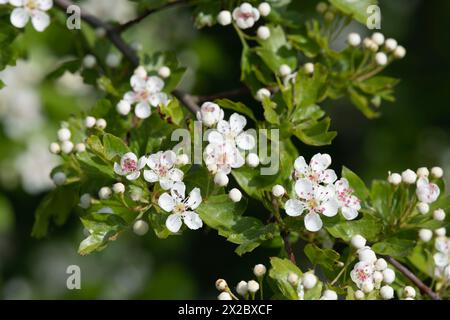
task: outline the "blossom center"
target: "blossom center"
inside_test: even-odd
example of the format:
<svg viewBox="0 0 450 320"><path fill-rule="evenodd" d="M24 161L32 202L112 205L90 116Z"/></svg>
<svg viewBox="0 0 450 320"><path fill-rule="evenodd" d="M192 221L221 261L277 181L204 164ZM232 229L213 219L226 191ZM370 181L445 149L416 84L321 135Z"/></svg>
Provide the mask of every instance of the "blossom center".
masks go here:
<svg viewBox="0 0 450 320"><path fill-rule="evenodd" d="M38 9L38 5L36 1L37 0L28 0L26 4L25 5L26 8L30 10L33 10Z"/></svg>
<svg viewBox="0 0 450 320"><path fill-rule="evenodd" d="M137 167L137 162L135 160L131 159L125 159L123 162L122 166L122 170L126 172L132 172L136 171Z"/></svg>

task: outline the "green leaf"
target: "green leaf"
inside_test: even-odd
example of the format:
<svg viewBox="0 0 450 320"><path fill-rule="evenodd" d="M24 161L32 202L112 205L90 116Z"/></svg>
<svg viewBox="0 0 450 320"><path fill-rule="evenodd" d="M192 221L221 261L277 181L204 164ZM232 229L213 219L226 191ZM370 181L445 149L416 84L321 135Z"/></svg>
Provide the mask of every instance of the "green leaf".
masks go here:
<svg viewBox="0 0 450 320"><path fill-rule="evenodd" d="M329 0L331 4L332 4L338 9L344 13L350 16L362 24L366 24L369 16L367 12L367 8L371 5L377 5L377 0L359 0L355 1L347 0Z"/></svg>
<svg viewBox="0 0 450 320"><path fill-rule="evenodd" d="M103 135L103 143L106 159L110 160L114 159L117 156L121 156L130 151L128 147L124 142L123 140L111 134L107 133Z"/></svg>
<svg viewBox="0 0 450 320"><path fill-rule="evenodd" d="M280 123L280 117L276 110L277 104L272 101L271 101L269 97L265 97L262 102L262 103L264 110L264 116L267 121L272 124L276 124L279 125Z"/></svg>
<svg viewBox="0 0 450 320"><path fill-rule="evenodd" d="M269 277L275 281L277 288L283 296L287 299L294 300L298 300L298 295L296 289L287 281L289 273L296 273L299 277L303 274L300 269L288 259L283 259L275 257L270 258L271 268L269 272Z"/></svg>
<svg viewBox="0 0 450 320"><path fill-rule="evenodd" d="M379 242L372 245L372 249L378 254L389 255L395 257L404 257L410 254L414 247L416 242L412 240L401 239L395 238L390 238L383 241L384 242Z"/></svg>
<svg viewBox="0 0 450 320"><path fill-rule="evenodd" d="M328 131L330 126L331 118L327 117L323 119L312 124L300 124L293 128L293 134L300 140L304 143L308 145L315 146L319 146L330 145L335 137L337 136L337 131Z"/></svg>
<svg viewBox="0 0 450 320"><path fill-rule="evenodd" d="M307 74L303 68L298 71L297 76L295 80L295 103L296 107L301 108L305 108L311 105L315 105L323 99L326 92L326 87L328 76L328 72L327 68L323 65L319 64L315 64L314 71L314 75Z"/></svg>
<svg viewBox="0 0 450 320"><path fill-rule="evenodd" d="M91 253L94 251L99 251L103 249L106 245L108 241L115 240L115 236L121 228L121 226L112 224L107 221L96 221L91 218L93 217L87 217L83 218L80 218L85 228L89 231L90 235L81 242L79 246L78 253L81 255L86 255Z"/></svg>
<svg viewBox="0 0 450 320"><path fill-rule="evenodd" d="M368 118L371 119L375 118L379 116L379 113L373 110L370 106L367 97L362 94L351 88L349 90L350 98L351 102Z"/></svg>
<svg viewBox="0 0 450 320"><path fill-rule="evenodd" d="M0 235L9 231L12 229L14 222L14 215L12 207L7 198L1 195L0 196Z"/></svg>
<svg viewBox="0 0 450 320"><path fill-rule="evenodd" d="M307 244L304 249L306 255L313 265L321 265L326 269L331 271L335 268L336 264L340 257L339 253L331 249L322 249L318 247L314 244Z"/></svg>
<svg viewBox="0 0 450 320"><path fill-rule="evenodd" d="M305 289L304 299L307 300L319 300L322 294L322 289L323 285L322 282L318 281L318 283L313 288L309 289Z"/></svg>
<svg viewBox="0 0 450 320"><path fill-rule="evenodd" d="M180 105L180 102L176 99L175 98L170 100L169 104L160 106L161 112L166 116L167 116L166 120L170 123L175 123L175 124L180 126L183 122L185 118L184 108Z"/></svg>
<svg viewBox="0 0 450 320"><path fill-rule="evenodd" d="M382 223L377 219L370 215L364 215L361 219L354 221L346 221L338 223L332 226L327 226L326 229L333 237L342 239L346 241L350 241L353 236L359 234L363 236L370 241L376 240L380 234L382 230Z"/></svg>
<svg viewBox="0 0 450 320"><path fill-rule="evenodd" d="M223 108L235 111L246 116L256 122L257 120L252 110L244 104L240 102L235 102L228 99L219 99L214 102L216 103Z"/></svg>
<svg viewBox="0 0 450 320"><path fill-rule="evenodd" d="M368 198L370 194L370 192L361 178L360 178L353 172L349 169L344 166L342 169L342 171L341 175L348 180L350 186L354 191L355 195L362 201Z"/></svg>

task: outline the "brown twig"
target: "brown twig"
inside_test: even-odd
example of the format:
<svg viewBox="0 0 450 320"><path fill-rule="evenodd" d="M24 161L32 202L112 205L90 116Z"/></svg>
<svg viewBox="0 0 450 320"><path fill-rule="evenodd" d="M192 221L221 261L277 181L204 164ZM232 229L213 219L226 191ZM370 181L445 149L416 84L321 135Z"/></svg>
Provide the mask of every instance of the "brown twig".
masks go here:
<svg viewBox="0 0 450 320"><path fill-rule="evenodd" d="M424 293L426 294L434 300L441 300L441 299L438 294L435 293L431 288L426 285L415 275L408 269L395 259L389 256L385 256L386 260L402 273L412 282Z"/></svg>

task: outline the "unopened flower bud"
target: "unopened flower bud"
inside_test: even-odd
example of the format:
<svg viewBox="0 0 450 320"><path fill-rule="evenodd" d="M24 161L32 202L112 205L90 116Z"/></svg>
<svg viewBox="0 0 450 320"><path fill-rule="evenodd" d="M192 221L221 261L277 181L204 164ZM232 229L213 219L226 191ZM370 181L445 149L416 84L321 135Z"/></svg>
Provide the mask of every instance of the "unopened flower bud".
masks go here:
<svg viewBox="0 0 450 320"><path fill-rule="evenodd" d="M231 295L227 292L221 292L218 296L218 300L232 300L232 299Z"/></svg>
<svg viewBox="0 0 450 320"><path fill-rule="evenodd" d="M119 182L114 184L112 189L114 193L119 194L121 194L125 192L125 186L124 184Z"/></svg>
<svg viewBox="0 0 450 320"><path fill-rule="evenodd" d="M145 235L148 231L149 230L149 226L147 222L143 220L138 220L134 223L133 228L133 232L138 235L141 236Z"/></svg>
<svg viewBox="0 0 450 320"><path fill-rule="evenodd" d="M284 195L285 193L286 192L284 187L280 185L276 185L272 187L272 194L276 197L280 197Z"/></svg>
<svg viewBox="0 0 450 320"><path fill-rule="evenodd" d="M241 281L237 284L236 288L236 292L243 297L245 297L247 295L248 291L248 285L246 281Z"/></svg>
<svg viewBox="0 0 450 320"><path fill-rule="evenodd" d="M420 229L419 232L419 238L424 242L429 242L431 239L433 235L432 231L428 229Z"/></svg>
<svg viewBox="0 0 450 320"><path fill-rule="evenodd" d="M279 74L283 77L285 77L291 74L292 72L292 70L288 65L284 64L280 66L279 70Z"/></svg>
<svg viewBox="0 0 450 320"><path fill-rule="evenodd" d="M393 298L394 296L394 291L392 287L387 285L386 285L380 288L380 294L383 299L388 300Z"/></svg>
<svg viewBox="0 0 450 320"><path fill-rule="evenodd" d="M214 177L214 183L219 186L223 187L227 185L228 185L229 180L228 176L224 173L222 172L218 172Z"/></svg>
<svg viewBox="0 0 450 320"><path fill-rule="evenodd" d="M440 228L439 228L435 230L435 234L440 237L442 237L446 235L446 228L444 227Z"/></svg>
<svg viewBox="0 0 450 320"><path fill-rule="evenodd" d="M390 38L385 41L385 47L388 52L394 52L398 45L398 42L394 39Z"/></svg>
<svg viewBox="0 0 450 320"><path fill-rule="evenodd" d="M293 287L296 287L299 281L299 277L296 273L292 272L291 271L288 275L287 280Z"/></svg>
<svg viewBox="0 0 450 320"><path fill-rule="evenodd" d="M247 284L248 288L248 291L251 293L256 293L260 288L259 283L254 280L250 280Z"/></svg>
<svg viewBox="0 0 450 320"><path fill-rule="evenodd" d="M416 296L416 292L414 288L410 286L406 286L403 291L404 296L407 298L414 298Z"/></svg>
<svg viewBox="0 0 450 320"><path fill-rule="evenodd" d="M442 168L440 167L433 167L431 170L431 175L435 178L439 179L442 178L444 173Z"/></svg>
<svg viewBox="0 0 450 320"><path fill-rule="evenodd" d="M58 136L59 141L61 141L61 142L70 140L71 136L71 133L69 129L67 128L63 128L59 129L57 134Z"/></svg>
<svg viewBox="0 0 450 320"><path fill-rule="evenodd" d="M271 11L271 7L269 3L265 2L262 2L258 7L258 11L260 12L261 16L263 16L264 17L269 15Z"/></svg>
<svg viewBox="0 0 450 320"><path fill-rule="evenodd" d="M373 291L374 290L374 286L372 282L371 281L367 281L363 283L362 287L362 291L365 293L369 293Z"/></svg>
<svg viewBox="0 0 450 320"><path fill-rule="evenodd" d="M376 260L375 265L375 269L378 271L382 271L386 269L388 265L387 264L386 260L382 258L380 258Z"/></svg>
<svg viewBox="0 0 450 320"><path fill-rule="evenodd" d="M97 62L95 56L89 54L84 57L83 62L84 67L89 69L94 68Z"/></svg>
<svg viewBox="0 0 450 320"><path fill-rule="evenodd" d="M89 116L87 117L86 117L85 121L85 125L87 128L91 128L95 126L96 122L96 119L94 117L90 116Z"/></svg>
<svg viewBox="0 0 450 320"><path fill-rule="evenodd" d="M438 209L433 212L433 216L434 220L440 221L444 221L446 216L445 211L442 209Z"/></svg>
<svg viewBox="0 0 450 320"><path fill-rule="evenodd" d="M187 154L181 154L177 156L176 161L176 165L179 166L183 166L188 164L189 162L189 158Z"/></svg>
<svg viewBox="0 0 450 320"><path fill-rule="evenodd" d="M376 284L380 284L383 280L383 274L379 271L375 271L373 274L373 279Z"/></svg>
<svg viewBox="0 0 450 320"><path fill-rule="evenodd" d="M242 197L242 194L240 190L236 188L232 188L229 193L229 197L232 201L236 203L237 202L241 201Z"/></svg>
<svg viewBox="0 0 450 320"><path fill-rule="evenodd" d="M107 124L106 120L101 118L99 119L97 119L96 124L97 128L103 130L106 128Z"/></svg>
<svg viewBox="0 0 450 320"><path fill-rule="evenodd" d="M262 40L266 40L270 38L271 33L270 30L267 26L260 26L257 30L257 34L258 38Z"/></svg>
<svg viewBox="0 0 450 320"><path fill-rule="evenodd" d="M354 294L355 299L358 300L363 300L365 296L364 292L360 290L356 290Z"/></svg>
<svg viewBox="0 0 450 320"><path fill-rule="evenodd" d="M385 40L385 38L383 34L379 32L375 32L372 36L371 39L379 46L383 45Z"/></svg>
<svg viewBox="0 0 450 320"><path fill-rule="evenodd" d="M425 167L421 167L417 169L417 176L420 177L428 177L429 175L429 170Z"/></svg>
<svg viewBox="0 0 450 320"><path fill-rule="evenodd" d="M128 101L124 100L120 100L116 107L117 112L122 115L127 115L130 113L131 109L131 105Z"/></svg>
<svg viewBox="0 0 450 320"><path fill-rule="evenodd" d="M375 60L378 66L384 66L388 63L388 59L387 55L383 52L378 52L375 56Z"/></svg>
<svg viewBox="0 0 450 320"><path fill-rule="evenodd" d="M394 53L394 57L397 59L403 59L406 55L406 50L403 46L399 46L395 49Z"/></svg>
<svg viewBox="0 0 450 320"><path fill-rule="evenodd" d="M313 75L314 71L315 68L313 63L307 63L304 65L304 69L306 73L311 75L312 73Z"/></svg>
<svg viewBox="0 0 450 320"><path fill-rule="evenodd" d="M358 234L359 235L354 235L351 239L351 244L354 248L359 249L363 248L366 244L366 239L362 236Z"/></svg>
<svg viewBox="0 0 450 320"><path fill-rule="evenodd" d="M70 141L63 141L61 144L61 149L64 154L68 154L72 152L74 148L74 144Z"/></svg>
<svg viewBox="0 0 450 320"><path fill-rule="evenodd" d="M59 144L56 142L54 142L50 144L49 149L52 154L59 154L61 152L61 148Z"/></svg>
<svg viewBox="0 0 450 320"><path fill-rule="evenodd" d="M365 247L358 250L358 256L360 261L362 261L370 263L375 263L375 262L377 259L376 255L374 251L368 247Z"/></svg>
<svg viewBox="0 0 450 320"><path fill-rule="evenodd" d="M109 53L106 58L106 65L111 68L115 68L119 66L121 61L121 57L119 54L115 53Z"/></svg>
<svg viewBox="0 0 450 320"><path fill-rule="evenodd" d="M357 33L350 33L347 40L350 46L355 47L359 46L361 43L361 36Z"/></svg>
<svg viewBox="0 0 450 320"><path fill-rule="evenodd" d="M109 199L111 197L112 193L112 192L111 188L107 187L102 187L99 191L98 195L100 199L105 200Z"/></svg>
<svg viewBox="0 0 450 320"><path fill-rule="evenodd" d="M394 282L395 278L395 274L394 270L390 269L391 268L386 268L383 272L383 280L386 284L390 284Z"/></svg>
<svg viewBox="0 0 450 320"><path fill-rule="evenodd" d="M66 178L67 178L65 173L61 172L56 172L52 177L52 179L55 185L57 186L61 186L66 182Z"/></svg>
<svg viewBox="0 0 450 320"><path fill-rule="evenodd" d="M391 173L388 177L388 182L394 185L399 185L401 183L402 179L401 175L397 173Z"/></svg>
<svg viewBox="0 0 450 320"><path fill-rule="evenodd" d="M325 290L320 300L338 300L338 296L336 292L332 290L326 289L328 290Z"/></svg>
<svg viewBox="0 0 450 320"><path fill-rule="evenodd" d="M162 78L169 78L171 74L171 72L170 68L166 66L162 66L158 71L158 75Z"/></svg>
<svg viewBox="0 0 450 320"><path fill-rule="evenodd" d="M247 165L253 168L258 166L260 162L259 156L255 153L249 153L246 158L246 161Z"/></svg>
<svg viewBox="0 0 450 320"><path fill-rule="evenodd" d="M312 289L317 283L317 278L313 273L309 272L307 273L305 273L302 278L302 283L306 290L307 289Z"/></svg>
<svg viewBox="0 0 450 320"><path fill-rule="evenodd" d="M417 210L422 214L427 214L429 211L429 206L428 204L423 202L419 202L417 205Z"/></svg>
<svg viewBox="0 0 450 320"><path fill-rule="evenodd" d="M231 24L232 20L231 12L227 10L220 11L217 17L217 20L220 25L225 26Z"/></svg>
<svg viewBox="0 0 450 320"><path fill-rule="evenodd" d="M82 153L86 151L86 145L83 143L79 143L75 145L75 151L78 153Z"/></svg>
<svg viewBox="0 0 450 320"><path fill-rule="evenodd" d="M215 284L216 287L218 291L223 291L227 289L228 287L228 286L227 282L223 279L218 279Z"/></svg>
<svg viewBox="0 0 450 320"><path fill-rule="evenodd" d="M91 203L92 199L90 194L86 193L80 197L80 201L79 206L84 209L88 209L91 205Z"/></svg>
<svg viewBox="0 0 450 320"><path fill-rule="evenodd" d="M402 181L406 183L407 184L413 184L416 182L417 176L415 172L410 169L408 169L402 172Z"/></svg>
<svg viewBox="0 0 450 320"><path fill-rule="evenodd" d="M256 277L260 277L264 276L267 270L265 266L262 264L258 264L254 266L253 272Z"/></svg>
<svg viewBox="0 0 450 320"><path fill-rule="evenodd" d="M266 97L270 98L271 97L271 93L268 89L264 88L262 88L258 90L256 94L256 99L259 101L263 101Z"/></svg>

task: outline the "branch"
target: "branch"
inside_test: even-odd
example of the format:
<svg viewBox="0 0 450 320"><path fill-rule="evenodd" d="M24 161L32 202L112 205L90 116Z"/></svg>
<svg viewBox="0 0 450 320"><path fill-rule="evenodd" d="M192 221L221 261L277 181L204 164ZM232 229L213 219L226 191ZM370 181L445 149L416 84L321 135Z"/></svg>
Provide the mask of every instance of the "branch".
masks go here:
<svg viewBox="0 0 450 320"><path fill-rule="evenodd" d="M198 105L198 97L191 95L190 95L179 90L174 90L172 93L175 97L183 103L194 115L199 111L200 111L200 107Z"/></svg>
<svg viewBox="0 0 450 320"><path fill-rule="evenodd" d="M167 8L172 7L176 5L187 4L188 0L176 0L169 2L162 5L156 8L147 9L143 11L141 15L136 18L118 26L115 29L116 32L121 33L128 29L129 28L140 22L150 15L157 12Z"/></svg>
<svg viewBox="0 0 450 320"><path fill-rule="evenodd" d="M431 297L434 300L441 300L441 299L438 294L436 294L433 290L423 283L420 279L404 266L399 262L393 258L389 256L386 256L386 260L402 273L412 282L424 293Z"/></svg>

